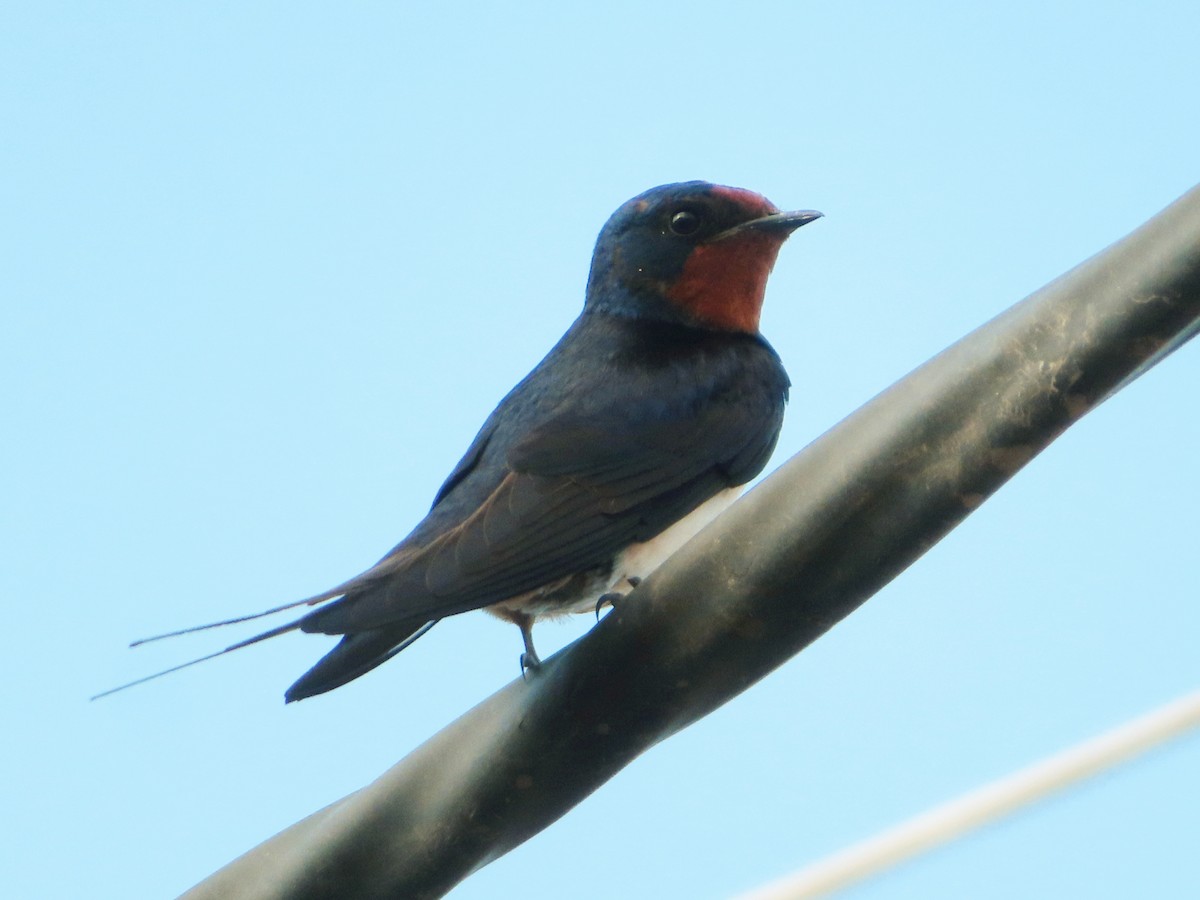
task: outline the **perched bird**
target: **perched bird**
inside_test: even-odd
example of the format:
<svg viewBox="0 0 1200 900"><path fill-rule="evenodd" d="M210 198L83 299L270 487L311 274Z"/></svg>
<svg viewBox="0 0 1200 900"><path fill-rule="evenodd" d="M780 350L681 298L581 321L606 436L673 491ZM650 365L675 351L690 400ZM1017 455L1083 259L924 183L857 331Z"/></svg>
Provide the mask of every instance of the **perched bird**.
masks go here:
<svg viewBox="0 0 1200 900"><path fill-rule="evenodd" d="M777 355L757 331L765 285L781 246L792 231L822 216L814 211L783 212L752 191L694 181L651 188L618 208L599 234L591 266L583 312L547 356L501 401L439 490L428 514L407 537L370 569L330 590L274 611L307 604L319 607L289 623L234 645L223 652L292 630L342 636L338 644L286 692L288 702L335 689L388 660L444 617L481 608L518 625L524 638L523 668L540 665L531 638L532 623L541 617L596 610L629 589L723 509L766 464L780 431L790 381Z"/></svg>

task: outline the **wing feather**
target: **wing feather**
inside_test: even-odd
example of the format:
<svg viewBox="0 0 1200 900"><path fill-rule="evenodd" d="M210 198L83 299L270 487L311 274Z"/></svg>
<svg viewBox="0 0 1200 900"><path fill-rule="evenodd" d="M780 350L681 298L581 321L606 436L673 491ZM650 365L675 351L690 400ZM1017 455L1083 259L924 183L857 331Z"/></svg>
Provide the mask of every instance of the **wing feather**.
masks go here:
<svg viewBox="0 0 1200 900"><path fill-rule="evenodd" d="M757 350L742 348L708 390L694 389L692 402L678 402L680 370L646 370L643 388L599 405L595 397L610 396L599 374L535 421L520 421L512 433L504 433L502 404L443 487L431 517L470 501L460 518L414 548L420 529L392 553L405 555L402 565L384 559L341 599L306 616L303 630L342 634L409 623L417 624L508 599L562 578L606 565L628 543L649 539L724 488L744 483L763 468L778 435L788 384L772 350L760 343Z"/></svg>

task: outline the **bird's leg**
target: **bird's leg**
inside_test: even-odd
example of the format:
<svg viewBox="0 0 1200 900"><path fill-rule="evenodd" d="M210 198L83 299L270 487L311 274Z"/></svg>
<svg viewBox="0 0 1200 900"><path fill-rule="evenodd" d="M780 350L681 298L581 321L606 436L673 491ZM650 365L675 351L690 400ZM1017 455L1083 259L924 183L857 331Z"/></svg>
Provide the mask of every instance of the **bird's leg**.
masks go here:
<svg viewBox="0 0 1200 900"><path fill-rule="evenodd" d="M595 615L598 622L600 609L605 605L610 605L615 608L618 601L623 600L626 594L616 591L611 591L603 594L598 598L595 608ZM642 579L637 576L630 576L625 579L631 588L635 588L640 584Z"/></svg>
<svg viewBox="0 0 1200 900"><path fill-rule="evenodd" d="M514 614L513 618L521 631L525 649L519 659L522 677L524 679L528 670L535 670L541 667L541 661L533 645L532 634L533 617L525 614Z"/></svg>

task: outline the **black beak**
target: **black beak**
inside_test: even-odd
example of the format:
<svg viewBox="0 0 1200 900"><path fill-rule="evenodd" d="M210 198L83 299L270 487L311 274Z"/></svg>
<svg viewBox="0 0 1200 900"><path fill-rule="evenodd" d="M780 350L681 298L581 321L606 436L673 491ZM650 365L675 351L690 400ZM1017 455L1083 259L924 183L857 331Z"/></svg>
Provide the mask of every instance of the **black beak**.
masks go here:
<svg viewBox="0 0 1200 900"><path fill-rule="evenodd" d="M780 212L745 222L717 234L712 240L721 240L751 230L788 234L804 225L823 217L823 213L815 210L796 210L798 211Z"/></svg>

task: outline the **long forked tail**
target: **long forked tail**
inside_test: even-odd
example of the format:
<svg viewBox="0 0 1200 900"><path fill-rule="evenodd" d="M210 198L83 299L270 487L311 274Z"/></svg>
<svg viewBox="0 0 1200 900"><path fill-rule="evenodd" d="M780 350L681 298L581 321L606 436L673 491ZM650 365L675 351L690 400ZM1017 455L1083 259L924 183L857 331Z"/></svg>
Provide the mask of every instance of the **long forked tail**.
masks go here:
<svg viewBox="0 0 1200 900"><path fill-rule="evenodd" d="M303 619L298 619L261 633L226 647L223 649L185 662L104 691L92 696L89 700L96 700L206 661L273 637L298 629ZM134 642L131 646L136 646L149 640L154 640L171 635L163 635L141 641ZM186 633L194 629L188 629L178 633Z"/></svg>
<svg viewBox="0 0 1200 900"><path fill-rule="evenodd" d="M401 623L343 636L339 644L291 686L285 694L285 702L292 702L332 690L362 675L396 655L430 630L437 620L420 623ZM217 651L101 692L89 698L96 700L285 633L300 629L304 621L302 617L233 644ZM178 633L185 633L201 629L193 628ZM236 621L259 617L249 616Z"/></svg>
<svg viewBox="0 0 1200 900"><path fill-rule="evenodd" d="M351 643L348 638L325 657L288 692L288 700L299 699L329 690L354 678L395 655L429 630L435 622L415 625L389 626L388 633L398 633L393 645L381 650L369 639L385 629L362 633ZM254 620L304 606L314 606L364 588L387 576L403 558L398 555L389 555L370 569L336 587L315 595L255 613L167 632L133 641L130 647ZM301 628L307 616L302 617L228 646L223 649L98 693L88 699L96 700L285 633ZM328 686L305 690L301 687L311 676L314 684L329 682ZM348 671L353 667L357 667L353 674L334 675L335 664ZM368 663L369 648L374 648L377 659ZM299 688L298 696L291 696Z"/></svg>

